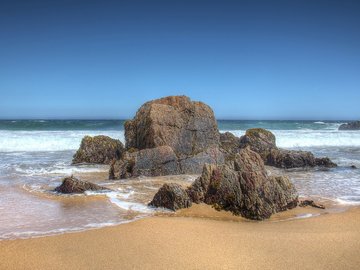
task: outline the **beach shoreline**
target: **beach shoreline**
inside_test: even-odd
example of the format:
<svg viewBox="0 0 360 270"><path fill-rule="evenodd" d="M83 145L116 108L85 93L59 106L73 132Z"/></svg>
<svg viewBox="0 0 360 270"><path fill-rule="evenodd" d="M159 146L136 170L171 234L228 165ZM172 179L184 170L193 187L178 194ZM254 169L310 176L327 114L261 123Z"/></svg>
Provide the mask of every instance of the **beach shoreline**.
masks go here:
<svg viewBox="0 0 360 270"><path fill-rule="evenodd" d="M331 269L357 269L360 259L357 255L360 245L360 207L353 207L344 212L320 215L309 218L290 219L277 222L276 215L268 221L258 222L254 221L238 222L226 219L229 213L216 211L209 206L199 205L179 212L174 216L154 216L115 226L45 237L0 241L1 269L167 269ZM279 214L288 216L293 211L304 211L303 207ZM321 210L306 208L305 212L316 213Z"/></svg>

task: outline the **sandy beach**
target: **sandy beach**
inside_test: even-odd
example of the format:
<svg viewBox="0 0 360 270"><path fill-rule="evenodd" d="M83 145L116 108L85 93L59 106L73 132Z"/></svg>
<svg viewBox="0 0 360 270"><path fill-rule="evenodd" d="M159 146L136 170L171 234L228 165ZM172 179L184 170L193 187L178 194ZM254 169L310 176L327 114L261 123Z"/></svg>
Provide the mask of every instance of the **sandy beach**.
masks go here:
<svg viewBox="0 0 360 270"><path fill-rule="evenodd" d="M209 207L200 205L179 213L172 217L157 216L118 226L67 234L30 239L0 241L0 252L1 256L0 269L357 269L360 264L359 250L360 246L360 208L353 208L343 213L326 214L311 218L281 221L277 220L276 216L269 221L259 222L245 221L240 218L231 220L226 219L229 215L214 210ZM286 213L287 215L304 210L298 208ZM314 212L318 211L306 207L306 212ZM196 216L202 212L202 218Z"/></svg>

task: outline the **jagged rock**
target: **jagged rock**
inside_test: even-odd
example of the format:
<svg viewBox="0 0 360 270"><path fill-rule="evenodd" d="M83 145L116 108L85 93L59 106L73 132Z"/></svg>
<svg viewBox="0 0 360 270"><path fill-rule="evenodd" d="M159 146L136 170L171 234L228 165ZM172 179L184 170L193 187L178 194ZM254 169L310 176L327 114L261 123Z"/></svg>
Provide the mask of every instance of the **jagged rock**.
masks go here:
<svg viewBox="0 0 360 270"><path fill-rule="evenodd" d="M171 96L151 101L146 103L138 110L134 119L126 122L125 127L126 149L132 148L143 149L167 145L171 147L179 158L193 156L204 151L210 147L218 146L219 142L219 134L215 117L211 108L207 105L201 102L191 101L187 96Z"/></svg>
<svg viewBox="0 0 360 270"><path fill-rule="evenodd" d="M269 177L266 172L263 161L259 155L246 147L236 154L233 161L223 165L205 165L202 175L188 188L188 193L193 202L197 203L202 202L213 205L218 209L230 211L235 214L251 219L259 220L268 218L274 213L295 207L298 201L298 196L294 186L286 176L275 176Z"/></svg>
<svg viewBox="0 0 360 270"><path fill-rule="evenodd" d="M61 185L55 188L55 191L61 193L67 194L76 193L82 193L86 191L92 191L109 190L106 188L87 181L82 181L72 176L70 177L64 178Z"/></svg>
<svg viewBox="0 0 360 270"><path fill-rule="evenodd" d="M240 147L240 139L230 132L220 133L220 141L221 147L226 153L231 155L235 154L239 151Z"/></svg>
<svg viewBox="0 0 360 270"><path fill-rule="evenodd" d="M191 200L189 196L185 190L178 184L172 183L168 184L164 184L155 195L153 199L149 204L149 206L160 207L166 208L175 211L179 209L186 208L190 207L192 204Z"/></svg>
<svg viewBox="0 0 360 270"><path fill-rule="evenodd" d="M309 206L322 209L325 209L325 206L324 205L315 203L313 200L302 200L304 201L300 201L299 205L300 207L304 207Z"/></svg>
<svg viewBox="0 0 360 270"><path fill-rule="evenodd" d="M356 121L352 122L340 125L339 130L360 130L360 121Z"/></svg>
<svg viewBox="0 0 360 270"><path fill-rule="evenodd" d="M73 158L72 164L84 163L101 164L110 164L113 159L119 159L122 155L124 151L124 146L119 140L113 139L107 136L100 135L92 137L86 135L82 140L80 147L76 153Z"/></svg>
<svg viewBox="0 0 360 270"><path fill-rule="evenodd" d="M290 168L311 167L320 166L329 168L338 166L327 157L321 158L315 158L311 152L305 151L286 150L276 147L276 141L275 137L270 131L260 128L255 129L251 129L247 130L245 135L240 138L240 147L243 148L249 146L252 150L256 152L261 156L264 161L266 165L272 166L280 168Z"/></svg>

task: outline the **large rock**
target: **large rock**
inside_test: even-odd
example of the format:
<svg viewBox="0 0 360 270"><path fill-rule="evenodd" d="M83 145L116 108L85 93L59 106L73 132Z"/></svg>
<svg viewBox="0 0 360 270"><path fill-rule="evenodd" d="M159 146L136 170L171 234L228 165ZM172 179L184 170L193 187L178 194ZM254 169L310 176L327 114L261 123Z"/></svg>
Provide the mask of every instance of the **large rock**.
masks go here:
<svg viewBox="0 0 360 270"><path fill-rule="evenodd" d="M192 101L187 96L171 96L151 101L146 103L138 110L134 119L126 122L125 127L126 149L132 148L139 149L153 148L166 145L171 147L179 158L192 156L204 151L208 148L219 144L219 134L215 117L211 108L202 102Z"/></svg>
<svg viewBox="0 0 360 270"><path fill-rule="evenodd" d="M72 164L86 163L97 164L110 164L113 159L119 159L122 155L124 151L124 146L119 140L113 139L107 136L100 135L92 137L86 135L82 140L80 147L75 154L73 158Z"/></svg>
<svg viewBox="0 0 360 270"><path fill-rule="evenodd" d="M236 215L240 215L246 218L260 220L268 218L274 213L296 207L298 200L298 196L294 186L286 176L268 176L261 157L248 147L241 149L239 153L235 155L233 160L222 165L204 165L202 175L186 190L192 202L197 203L203 202L210 205L213 205L216 209L230 211ZM162 203L161 207L166 207Z"/></svg>
<svg viewBox="0 0 360 270"><path fill-rule="evenodd" d="M95 191L108 190L107 188L100 186L90 182L80 180L72 176L70 177L64 178L61 185L55 188L55 191L61 193L67 194L76 193L82 193L86 191Z"/></svg>
<svg viewBox="0 0 360 270"><path fill-rule="evenodd" d="M352 122L340 125L339 130L360 130L360 121L356 121Z"/></svg>
<svg viewBox="0 0 360 270"><path fill-rule="evenodd" d="M189 196L185 190L178 184L172 183L168 184L164 184L155 195L153 199L149 204L149 206L166 208L175 211L179 209L186 208L190 207L192 204L191 200Z"/></svg>
<svg viewBox="0 0 360 270"><path fill-rule="evenodd" d="M331 168L338 166L330 160L330 159L326 157L322 158L316 158L311 152L305 151L286 150L277 147L275 137L270 131L259 128L247 130L245 135L240 138L240 148L249 147L260 155L264 161L266 165L272 166L280 168L291 168L310 167L319 166Z"/></svg>
<svg viewBox="0 0 360 270"><path fill-rule="evenodd" d="M177 158L173 150L170 146L161 146L156 148L144 149L139 151L131 152L126 152L121 160L117 160L112 163L110 167L109 178L112 179L120 179L132 177L143 176L149 176L172 175L180 174L181 172L179 167Z"/></svg>
<svg viewBox="0 0 360 270"><path fill-rule="evenodd" d="M205 163L216 164L220 164L224 163L224 154L217 148L209 148L205 151L197 154L193 156L181 159L178 159L173 150L170 146L159 146L161 147L152 148L131 152L127 151L120 160L114 160L110 167L109 174L109 179L123 179L132 177L145 176L177 175L180 174L200 174Z"/></svg>

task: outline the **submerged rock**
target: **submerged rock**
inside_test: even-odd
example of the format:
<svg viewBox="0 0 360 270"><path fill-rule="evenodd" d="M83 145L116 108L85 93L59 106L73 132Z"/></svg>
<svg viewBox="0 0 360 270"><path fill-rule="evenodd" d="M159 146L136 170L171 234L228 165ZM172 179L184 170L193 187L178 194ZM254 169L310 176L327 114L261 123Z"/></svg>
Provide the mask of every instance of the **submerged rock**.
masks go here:
<svg viewBox="0 0 360 270"><path fill-rule="evenodd" d="M61 193L67 194L76 193L82 193L86 191L92 191L109 190L106 188L87 181L82 181L72 176L70 177L64 178L61 185L55 188L55 191Z"/></svg>
<svg viewBox="0 0 360 270"><path fill-rule="evenodd" d="M92 137L90 136L85 136L82 140L80 147L75 154L73 158L72 164L86 163L97 164L110 164L113 159L119 159L122 155L124 151L124 146L119 140L113 139L107 136L100 135Z"/></svg>
<svg viewBox="0 0 360 270"><path fill-rule="evenodd" d="M186 208L190 207L192 204L191 200L189 196L185 190L178 184L172 183L168 184L164 184L155 195L153 199L149 204L149 206L160 207L169 209L175 211L179 209Z"/></svg>
<svg viewBox="0 0 360 270"><path fill-rule="evenodd" d="M215 117L211 108L202 102L192 101L187 96L170 96L163 98L150 101L146 103L138 110L134 119L130 120L125 123L125 128L126 148L144 149L167 145L171 147L179 158L192 156L204 151L208 148L219 144L219 134Z"/></svg>
<svg viewBox="0 0 360 270"><path fill-rule="evenodd" d="M300 202L299 205L301 207L311 206L312 207L321 209L325 209L325 206L324 205L315 203L313 200L304 200Z"/></svg>
<svg viewBox="0 0 360 270"><path fill-rule="evenodd" d="M356 121L352 122L340 125L339 130L360 130L360 121Z"/></svg>
<svg viewBox="0 0 360 270"><path fill-rule="evenodd" d="M256 152L261 156L264 161L266 165L272 166L280 168L292 168L311 167L320 166L329 168L338 166L330 160L330 159L326 157L322 158L316 158L311 152L305 151L286 150L276 147L276 141L275 137L270 131L259 128L247 130L245 135L240 138L240 147L243 148L249 146L252 150Z"/></svg>

